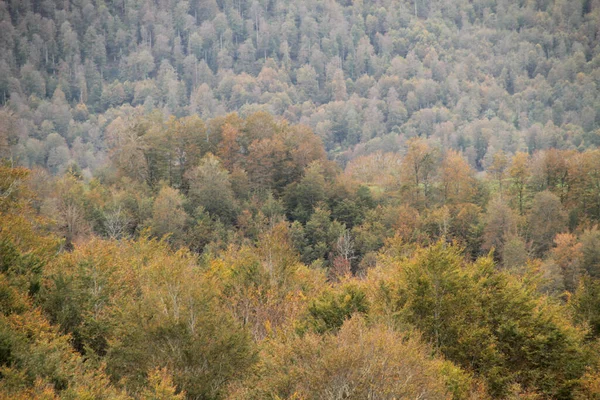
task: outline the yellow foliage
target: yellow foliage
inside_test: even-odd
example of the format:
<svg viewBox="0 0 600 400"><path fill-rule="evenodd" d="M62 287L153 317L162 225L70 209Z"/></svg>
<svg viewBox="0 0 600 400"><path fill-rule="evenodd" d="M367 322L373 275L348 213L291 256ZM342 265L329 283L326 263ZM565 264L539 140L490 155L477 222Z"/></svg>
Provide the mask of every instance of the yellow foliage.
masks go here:
<svg viewBox="0 0 600 400"><path fill-rule="evenodd" d="M263 349L262 359L255 372L245 384L233 386L228 399L260 399L264 398L301 399L343 398L354 399L379 398L423 398L450 399L443 376L444 362L428 357L429 348L421 342L416 334L401 334L383 325L368 326L362 318L354 317L345 323L337 335L323 335L307 334L301 337L294 334L281 334L267 340Z"/></svg>

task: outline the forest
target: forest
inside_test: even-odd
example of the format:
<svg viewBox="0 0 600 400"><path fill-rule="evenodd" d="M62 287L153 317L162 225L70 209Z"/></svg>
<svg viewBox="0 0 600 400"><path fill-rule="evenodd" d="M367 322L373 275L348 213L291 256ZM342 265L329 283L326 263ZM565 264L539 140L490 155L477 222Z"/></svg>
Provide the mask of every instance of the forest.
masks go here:
<svg viewBox="0 0 600 400"><path fill-rule="evenodd" d="M100 0L0 0L0 399L152 399L156 400L315 399L582 400L600 398L600 0L594 0Z"/></svg>

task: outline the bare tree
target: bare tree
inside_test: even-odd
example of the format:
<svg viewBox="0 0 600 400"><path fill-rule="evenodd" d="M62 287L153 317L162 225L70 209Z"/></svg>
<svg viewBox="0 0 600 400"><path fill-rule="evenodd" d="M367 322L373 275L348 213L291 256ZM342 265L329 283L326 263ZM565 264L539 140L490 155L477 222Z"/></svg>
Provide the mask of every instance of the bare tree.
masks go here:
<svg viewBox="0 0 600 400"><path fill-rule="evenodd" d="M338 256L348 261L350 261L355 258L354 255L354 243L350 234L349 230L345 230L343 234L338 237L335 248L337 258Z"/></svg>
<svg viewBox="0 0 600 400"><path fill-rule="evenodd" d="M126 236L126 230L129 223L129 219L122 209L120 205L119 206L108 211L104 211L104 226L107 236L112 239L120 239Z"/></svg>
<svg viewBox="0 0 600 400"><path fill-rule="evenodd" d="M354 253L354 243L348 230L345 230L338 238L335 247L335 256L333 259L332 265L329 272L330 279L334 280L338 280L343 277L351 275L351 261L355 258Z"/></svg>

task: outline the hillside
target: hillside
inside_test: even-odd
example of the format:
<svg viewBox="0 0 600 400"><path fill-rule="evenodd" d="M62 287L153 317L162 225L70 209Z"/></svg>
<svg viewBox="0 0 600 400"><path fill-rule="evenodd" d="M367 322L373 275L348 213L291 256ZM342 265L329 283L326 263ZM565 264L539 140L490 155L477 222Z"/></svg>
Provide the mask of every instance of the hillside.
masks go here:
<svg viewBox="0 0 600 400"><path fill-rule="evenodd" d="M600 398L600 1L472 1L194 0L0 0L0 399L180 400L301 399L587 400Z"/></svg>
<svg viewBox="0 0 600 400"><path fill-rule="evenodd" d="M328 151L342 160L379 149L402 149L405 139L416 136L433 138L442 145L464 152L472 166L481 170L496 152L532 151L550 148L583 149L599 145L600 107L599 103L600 55L599 47L600 5L595 1L524 1L515 3L488 1L301 1L85 1L27 1L0 2L0 101L5 107L0 132L4 150L25 166L42 165L57 173L73 162L92 173L106 157L106 128L117 116L131 114L131 106L179 117L196 114L205 120L234 111L246 116L260 109L312 128L322 139Z"/></svg>

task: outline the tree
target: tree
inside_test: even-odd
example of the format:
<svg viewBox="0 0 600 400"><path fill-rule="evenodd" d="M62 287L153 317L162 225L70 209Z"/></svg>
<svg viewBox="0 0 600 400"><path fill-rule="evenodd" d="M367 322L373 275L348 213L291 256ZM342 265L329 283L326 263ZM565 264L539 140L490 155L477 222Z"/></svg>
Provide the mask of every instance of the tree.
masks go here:
<svg viewBox="0 0 600 400"><path fill-rule="evenodd" d="M17 144L18 140L16 136L17 130L17 118L13 113L6 109L2 109L0 112L0 158L8 159L12 158L12 150L14 145Z"/></svg>
<svg viewBox="0 0 600 400"><path fill-rule="evenodd" d="M159 238L170 234L169 241L177 243L183 238L183 229L186 222L187 216L183 208L184 198L177 190L164 185L160 190L154 202L150 224L153 233Z"/></svg>
<svg viewBox="0 0 600 400"><path fill-rule="evenodd" d="M225 114L226 112L224 105L218 101L212 89L206 83L202 83L191 93L189 108L191 115L196 113L206 120L212 117L217 117Z"/></svg>
<svg viewBox="0 0 600 400"><path fill-rule="evenodd" d="M62 396L77 398L89 396L100 399L113 399L126 400L131 398L127 394L113 386L102 368L84 361L82 356L72 351L68 336L62 334L33 306L28 298L9 284L2 273L0 277L0 290L6 295L0 315L0 334L2 341L3 380L0 384L0 394L11 398L52 399Z"/></svg>
<svg viewBox="0 0 600 400"><path fill-rule="evenodd" d="M596 226L594 228L584 231L580 238L581 246L581 257L580 264L583 271L596 279L600 278L600 232Z"/></svg>
<svg viewBox="0 0 600 400"><path fill-rule="evenodd" d="M581 204L587 215L596 220L600 219L600 198L599 194L600 182L600 151L596 150L592 150L581 153L581 162L575 162L571 164L575 166L581 165L581 170L570 171L572 175L575 175L573 181L574 191L573 196Z"/></svg>
<svg viewBox="0 0 600 400"><path fill-rule="evenodd" d="M504 191L504 180L506 176L506 171L508 167L508 159L506 155L503 151L497 151L493 156L493 160L491 164L488 169L493 176L496 181L497 181L499 194L502 199ZM515 165L515 170L513 170L516 179L519 179L519 175L523 173L519 171L518 172L519 166ZM517 186L520 184L516 182ZM517 187L517 193L519 190Z"/></svg>
<svg viewBox="0 0 600 400"><path fill-rule="evenodd" d="M285 171L279 171L287 174L287 182L296 181L302 175L303 171L309 167L314 162L325 162L327 158L322 140L308 126L302 125L294 125L285 128L282 134L285 145L291 159L289 163L285 166Z"/></svg>
<svg viewBox="0 0 600 400"><path fill-rule="evenodd" d="M282 189L282 183L276 182L278 175L281 175L282 169L285 168L284 161L286 157L286 150L283 142L280 137L275 137L256 140L249 146L246 166L250 182L255 189L267 189L277 187Z"/></svg>
<svg viewBox="0 0 600 400"><path fill-rule="evenodd" d="M128 217L123 209L121 205L117 205L108 210L103 213L104 225L104 229L107 236L111 239L120 239L127 236L127 227L130 221Z"/></svg>
<svg viewBox="0 0 600 400"><path fill-rule="evenodd" d="M499 250L502 250L498 254L501 258L503 267L516 274L522 274L528 265L530 254L528 247L524 239L517 234L510 233L505 236L502 246Z"/></svg>
<svg viewBox="0 0 600 400"><path fill-rule="evenodd" d="M54 191L54 196L45 199L42 206L42 212L47 216L56 219L58 223L57 229L65 240L65 247L70 250L76 242L80 241L91 232L88 222L85 217L86 210L84 204L85 199L83 183L72 175L67 175L56 181Z"/></svg>
<svg viewBox="0 0 600 400"><path fill-rule="evenodd" d="M580 265L582 243L577 243L577 239L573 234L567 233L560 233L555 236L554 242L555 246L551 252L553 259L559 267L561 271L565 289L573 294L579 285Z"/></svg>
<svg viewBox="0 0 600 400"><path fill-rule="evenodd" d="M217 155L222 160L225 167L230 171L231 171L237 166L241 164L242 158L242 148L240 144L241 138L241 134L237 128L226 122L222 127L222 134L221 132L222 139L218 146Z"/></svg>
<svg viewBox="0 0 600 400"><path fill-rule="evenodd" d="M517 233L517 219L512 210L506 203L499 198L496 198L489 202L485 220L485 225L483 233L483 241L482 246L483 250L488 251L495 249L497 256L501 256L504 251L504 247L510 237L514 237Z"/></svg>
<svg viewBox="0 0 600 400"><path fill-rule="evenodd" d="M149 167L145 153L148 148L147 138L143 137L145 128L142 124L138 124L120 117L116 117L106 128L107 141L112 150L110 154L115 166L120 173L138 181L148 181L149 177Z"/></svg>
<svg viewBox="0 0 600 400"><path fill-rule="evenodd" d="M64 282L71 287L71 294L59 302L47 302L46 307L54 316L66 313L61 305L69 306L81 317L68 326L69 333L88 332L94 326L108 345L100 355L112 379L124 382L127 389L133 392L155 395L168 395L175 398L174 385L191 397L215 398L220 396L231 379L243 376L243 372L254 362L255 356L248 334L234 321L229 312L220 308L216 297L218 282L209 273L201 273L192 254L183 250L172 252L166 242L143 238L137 241L108 242L99 240L93 241L62 257L52 271L55 279L48 280L48 284ZM168 367L172 376L172 383L164 371L156 371ZM155 371L150 373L150 386L147 377L148 371ZM166 186L165 191L174 191Z"/></svg>
<svg viewBox="0 0 600 400"><path fill-rule="evenodd" d="M590 335L595 338L600 337L600 280L587 276L582 278L582 280L575 293L571 301L571 306L573 307L575 320L580 323L584 324L588 324L590 331Z"/></svg>
<svg viewBox="0 0 600 400"><path fill-rule="evenodd" d="M362 142L366 142L373 138L377 137L382 136L385 129L384 120L384 116L379 107L379 99L374 98L369 101L368 106L365 111L365 114L363 120L364 123L362 131L361 140Z"/></svg>
<svg viewBox="0 0 600 400"><path fill-rule="evenodd" d="M317 79L317 75L315 69L310 65L306 65L298 69L296 76L297 85L301 95L301 99L305 101L310 100L314 101L317 97L319 93L319 84Z"/></svg>
<svg viewBox="0 0 600 400"><path fill-rule="evenodd" d="M318 203L325 199L326 181L323 175L323 168L320 162L313 162L305 171L305 173L300 182L291 184L286 189L286 201L287 209L291 216L305 224L309 219Z"/></svg>
<svg viewBox="0 0 600 400"><path fill-rule="evenodd" d="M25 64L21 69L21 83L23 88L28 95L34 95L40 98L45 97L46 91L45 81L40 72L35 69L33 65L29 64Z"/></svg>
<svg viewBox="0 0 600 400"><path fill-rule="evenodd" d="M129 77L133 80L142 80L147 78L151 72L153 72L156 67L154 57L151 52L145 49L141 49L140 51L130 54L126 62L129 73Z"/></svg>
<svg viewBox="0 0 600 400"><path fill-rule="evenodd" d="M451 149L445 156L441 164L440 170L443 195L445 204L462 203L469 203L475 192L475 181L470 166L462 156Z"/></svg>
<svg viewBox="0 0 600 400"><path fill-rule="evenodd" d="M530 172L529 173L528 162L529 158L527 154L528 153L518 152L513 157L509 170L509 175L512 181L511 184L511 189L516 197L519 213L522 215L524 211L526 195L527 194L526 190Z"/></svg>
<svg viewBox="0 0 600 400"><path fill-rule="evenodd" d="M424 206L426 207L431 194L431 180L437 165L437 159L435 150L430 147L424 139L418 138L412 138L407 143L407 151L402 161L403 167L403 183L409 193L411 202L415 205ZM423 199L421 199L421 193L423 193Z"/></svg>
<svg viewBox="0 0 600 400"><path fill-rule="evenodd" d="M402 103L399 99L396 89L394 87L390 87L386 100L387 110L387 129L390 131L398 130L406 120L408 115L406 109Z"/></svg>
<svg viewBox="0 0 600 400"><path fill-rule="evenodd" d="M330 255L334 248L335 244L339 237L343 235L345 231L345 227L337 221L330 221L330 212L325 209L317 207L314 212L306 223L305 234L307 244L306 248L302 251L302 259L305 263L309 264L314 261L319 260L327 261L331 262Z"/></svg>
<svg viewBox="0 0 600 400"><path fill-rule="evenodd" d="M200 206L204 208L213 218L221 218L222 221L227 223L232 221L235 216L235 200L230 180L230 174L221 164L220 159L209 153L200 160L200 164L186 175L189 185L189 197L194 209Z"/></svg>
<svg viewBox="0 0 600 400"><path fill-rule="evenodd" d="M185 392L176 393L176 389L171 376L165 368L158 368L151 371L148 379L150 388L144 390L143 398L149 400L185 400Z"/></svg>
<svg viewBox="0 0 600 400"><path fill-rule="evenodd" d="M336 69L333 75L331 83L331 87L332 97L333 101L343 101L347 100L347 90L343 72L341 69Z"/></svg>
<svg viewBox="0 0 600 400"><path fill-rule="evenodd" d="M396 283L388 280L389 287L380 281L380 288L388 293L396 293L390 301L394 315L417 326L436 349L451 361L474 372L485 380L490 395L501 398L506 397L510 390L510 384L518 383L524 391L537 392L549 397L574 395L573 379L579 379L585 372L586 355L583 345L583 334L571 325L558 308L536 293L533 283L525 283L519 278L497 270L489 257L481 258L474 263L465 265L459 249L440 242L428 248L418 251L408 264L396 262Z"/></svg>
<svg viewBox="0 0 600 400"><path fill-rule="evenodd" d="M534 197L531 209L528 216L528 224L534 252L540 256L550 249L556 235L564 231L567 226L567 215L558 197L547 190L536 194Z"/></svg>
<svg viewBox="0 0 600 400"><path fill-rule="evenodd" d="M266 112L259 111L252 114L247 117L244 122L244 138L247 143L246 147L250 145L255 141L263 139L272 139L278 130L277 124L272 115Z"/></svg>
<svg viewBox="0 0 600 400"><path fill-rule="evenodd" d="M0 360L3 378L0 383L0 397L52 399L61 396L76 398L90 396L100 399L129 399L126 393L114 387L110 382L102 366L96 363L86 362L73 348L73 337L64 334L41 310L39 301L44 290L42 286L48 282L48 270L51 263L55 262L58 254L69 258L70 253L60 252L60 239L48 231L49 221L39 215L31 208L34 198L27 186L32 183L28 173L19 167L15 169L0 165L0 217L2 221L0 232L0 323Z"/></svg>
<svg viewBox="0 0 600 400"><path fill-rule="evenodd" d="M171 118L167 123L168 132L166 134L171 142L170 146L172 149L173 154L170 168L169 166L170 176L169 181L172 186L187 190L188 184L185 180L185 176L192 167L198 164L201 158L212 147L205 141L206 133L206 127L204 123L197 115L177 119Z"/></svg>
<svg viewBox="0 0 600 400"><path fill-rule="evenodd" d="M233 387L229 398L245 399L274 397L289 398L296 396L303 398L324 398L330 396L336 398L361 398L393 396L399 398L444 398L448 396L446 371L454 369L449 363L443 363L425 356L428 350L416 337L405 338L400 334L383 325L370 326L358 315L344 323L337 335L323 335L307 334L301 337L293 335L276 337L263 354L263 360L256 372L247 382ZM461 382L457 391L463 390L471 382L466 373L457 371L455 377Z"/></svg>
<svg viewBox="0 0 600 400"><path fill-rule="evenodd" d="M327 290L318 297L310 302L304 322L310 330L320 334L332 332L337 332L345 322L355 315L366 315L368 311L369 307L368 301L364 292L358 286L351 284L342 284L341 287L331 290Z"/></svg>

